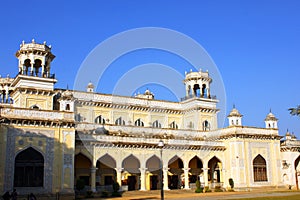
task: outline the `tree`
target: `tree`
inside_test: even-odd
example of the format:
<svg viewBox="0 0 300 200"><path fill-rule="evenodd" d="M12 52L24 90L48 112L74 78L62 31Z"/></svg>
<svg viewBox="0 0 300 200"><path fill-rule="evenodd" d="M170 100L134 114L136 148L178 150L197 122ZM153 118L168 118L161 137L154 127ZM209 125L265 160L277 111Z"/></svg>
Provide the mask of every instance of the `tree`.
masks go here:
<svg viewBox="0 0 300 200"><path fill-rule="evenodd" d="M295 108L290 108L288 109L290 113L290 114L294 116L294 115L299 116L300 116L300 105L299 105Z"/></svg>

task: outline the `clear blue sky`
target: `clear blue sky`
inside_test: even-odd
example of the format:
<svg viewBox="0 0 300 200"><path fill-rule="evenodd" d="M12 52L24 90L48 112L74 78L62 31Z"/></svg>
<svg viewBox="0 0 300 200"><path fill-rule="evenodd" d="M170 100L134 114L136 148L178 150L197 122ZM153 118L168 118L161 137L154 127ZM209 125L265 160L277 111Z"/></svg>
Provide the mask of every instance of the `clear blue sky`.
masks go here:
<svg viewBox="0 0 300 200"><path fill-rule="evenodd" d="M182 33L192 38L203 46L217 65L223 79L227 98L227 114L234 103L244 116L243 125L264 127L264 119L270 108L279 120L280 135L283 135L288 129L300 137L300 118L290 116L287 109L300 104L299 82L300 56L300 2L296 0L244 1L178 1L174 0L164 1L146 1L140 0L116 1L112 0L102 1L49 1L45 2L34 0L25 1L1 1L0 6L0 73L3 77L9 74L14 77L17 72L17 61L14 55L23 39L28 43L33 37L38 42L46 41L53 46L52 50L56 57L52 65L52 73L55 73L58 80L56 87L64 88L68 85L72 86L78 69L85 58L99 43L116 34L131 29L145 27L161 27L171 29ZM164 52L146 50L142 52L131 53L122 57L113 64L125 67L119 73L123 73L138 65L153 62L166 64L170 66L182 64L182 75L190 66L177 57ZM97 88L102 92L109 93L114 80L108 78L103 86ZM161 94L169 92L160 92L158 86L155 92L157 99L167 99ZM118 77L123 76L114 70Z"/></svg>

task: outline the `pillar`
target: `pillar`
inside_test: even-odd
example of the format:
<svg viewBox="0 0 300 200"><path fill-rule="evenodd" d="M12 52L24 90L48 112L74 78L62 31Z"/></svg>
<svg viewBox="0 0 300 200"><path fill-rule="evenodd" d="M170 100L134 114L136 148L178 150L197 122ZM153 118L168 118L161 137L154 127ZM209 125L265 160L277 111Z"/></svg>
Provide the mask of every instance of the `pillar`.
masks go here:
<svg viewBox="0 0 300 200"><path fill-rule="evenodd" d="M91 172L91 191L96 192L96 172L97 168L90 168Z"/></svg>
<svg viewBox="0 0 300 200"><path fill-rule="evenodd" d="M120 187L121 189L122 183L122 172L123 168L115 168L117 177L116 179L118 180L116 180Z"/></svg>
<svg viewBox="0 0 300 200"><path fill-rule="evenodd" d="M220 182L223 182L223 187L226 188L227 188L228 180L226 177L226 170L224 169L219 170L221 171L220 178Z"/></svg>
<svg viewBox="0 0 300 200"><path fill-rule="evenodd" d="M168 185L168 170L169 168L168 167L164 167L163 170L163 189L165 190L169 190Z"/></svg>
<svg viewBox="0 0 300 200"><path fill-rule="evenodd" d="M139 168L141 173L140 180L141 186L140 184L140 189L141 191L145 191L146 189L146 168Z"/></svg>
<svg viewBox="0 0 300 200"><path fill-rule="evenodd" d="M190 189L189 184L189 175L188 175L190 168L186 168L182 169L184 170L184 189Z"/></svg>
<svg viewBox="0 0 300 200"><path fill-rule="evenodd" d="M34 62L31 62L30 75L33 76Z"/></svg>
<svg viewBox="0 0 300 200"><path fill-rule="evenodd" d="M203 168L204 176L204 186L208 186L208 169L210 168Z"/></svg>

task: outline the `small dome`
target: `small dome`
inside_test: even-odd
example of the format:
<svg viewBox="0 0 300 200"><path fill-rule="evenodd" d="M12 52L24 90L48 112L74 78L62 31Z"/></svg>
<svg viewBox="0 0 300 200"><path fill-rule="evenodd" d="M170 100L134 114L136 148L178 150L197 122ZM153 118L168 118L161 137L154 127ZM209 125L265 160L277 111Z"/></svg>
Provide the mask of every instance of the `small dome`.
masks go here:
<svg viewBox="0 0 300 200"><path fill-rule="evenodd" d="M152 94L149 89L146 89L144 93L146 95L152 95Z"/></svg>
<svg viewBox="0 0 300 200"><path fill-rule="evenodd" d="M94 89L94 86L92 82L89 82L87 86L87 88L89 88Z"/></svg>
<svg viewBox="0 0 300 200"><path fill-rule="evenodd" d="M272 112L271 112L266 116L265 121L278 121L278 120Z"/></svg>
<svg viewBox="0 0 300 200"><path fill-rule="evenodd" d="M286 136L291 136L291 134L287 131L285 135Z"/></svg>
<svg viewBox="0 0 300 200"><path fill-rule="evenodd" d="M242 116L236 108L233 108L228 116L229 117L234 117L232 116L237 117L242 117Z"/></svg>

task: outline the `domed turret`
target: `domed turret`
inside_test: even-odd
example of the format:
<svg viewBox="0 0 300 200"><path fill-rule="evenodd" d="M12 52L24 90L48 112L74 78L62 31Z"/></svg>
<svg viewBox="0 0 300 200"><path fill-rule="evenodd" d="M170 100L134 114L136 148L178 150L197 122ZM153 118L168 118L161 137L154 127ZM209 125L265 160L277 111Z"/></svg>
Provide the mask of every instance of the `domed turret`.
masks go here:
<svg viewBox="0 0 300 200"><path fill-rule="evenodd" d="M134 96L138 98L150 99L154 99L154 94L148 89L146 89L144 93L145 94L138 94Z"/></svg>
<svg viewBox="0 0 300 200"><path fill-rule="evenodd" d="M41 44L36 43L34 39L33 39L31 43L25 43L24 40L20 46L20 49L16 52L16 56L19 60L19 74L30 76L40 77L47 78L55 78L53 77L55 76L50 74L50 65L52 61L55 57L51 52L51 45L47 46L45 41L43 44Z"/></svg>
<svg viewBox="0 0 300 200"><path fill-rule="evenodd" d="M185 78L183 82L184 82L186 89L186 98L195 97L207 98L211 98L210 89L210 84L212 81L212 80L209 76L209 75L208 71L204 72L200 69L200 71L196 72L191 71L185 73Z"/></svg>
<svg viewBox="0 0 300 200"><path fill-rule="evenodd" d="M272 128L276 129L278 128L277 126L277 122L278 120L271 111L270 109L270 111L266 117L265 120L265 127L268 128Z"/></svg>
<svg viewBox="0 0 300 200"><path fill-rule="evenodd" d="M94 86L92 82L89 82L87 86L87 92L94 92Z"/></svg>
<svg viewBox="0 0 300 200"><path fill-rule="evenodd" d="M242 126L242 122L241 120L243 115L241 115L239 111L235 108L235 104L233 107L233 108L227 117L229 121L229 126Z"/></svg>

